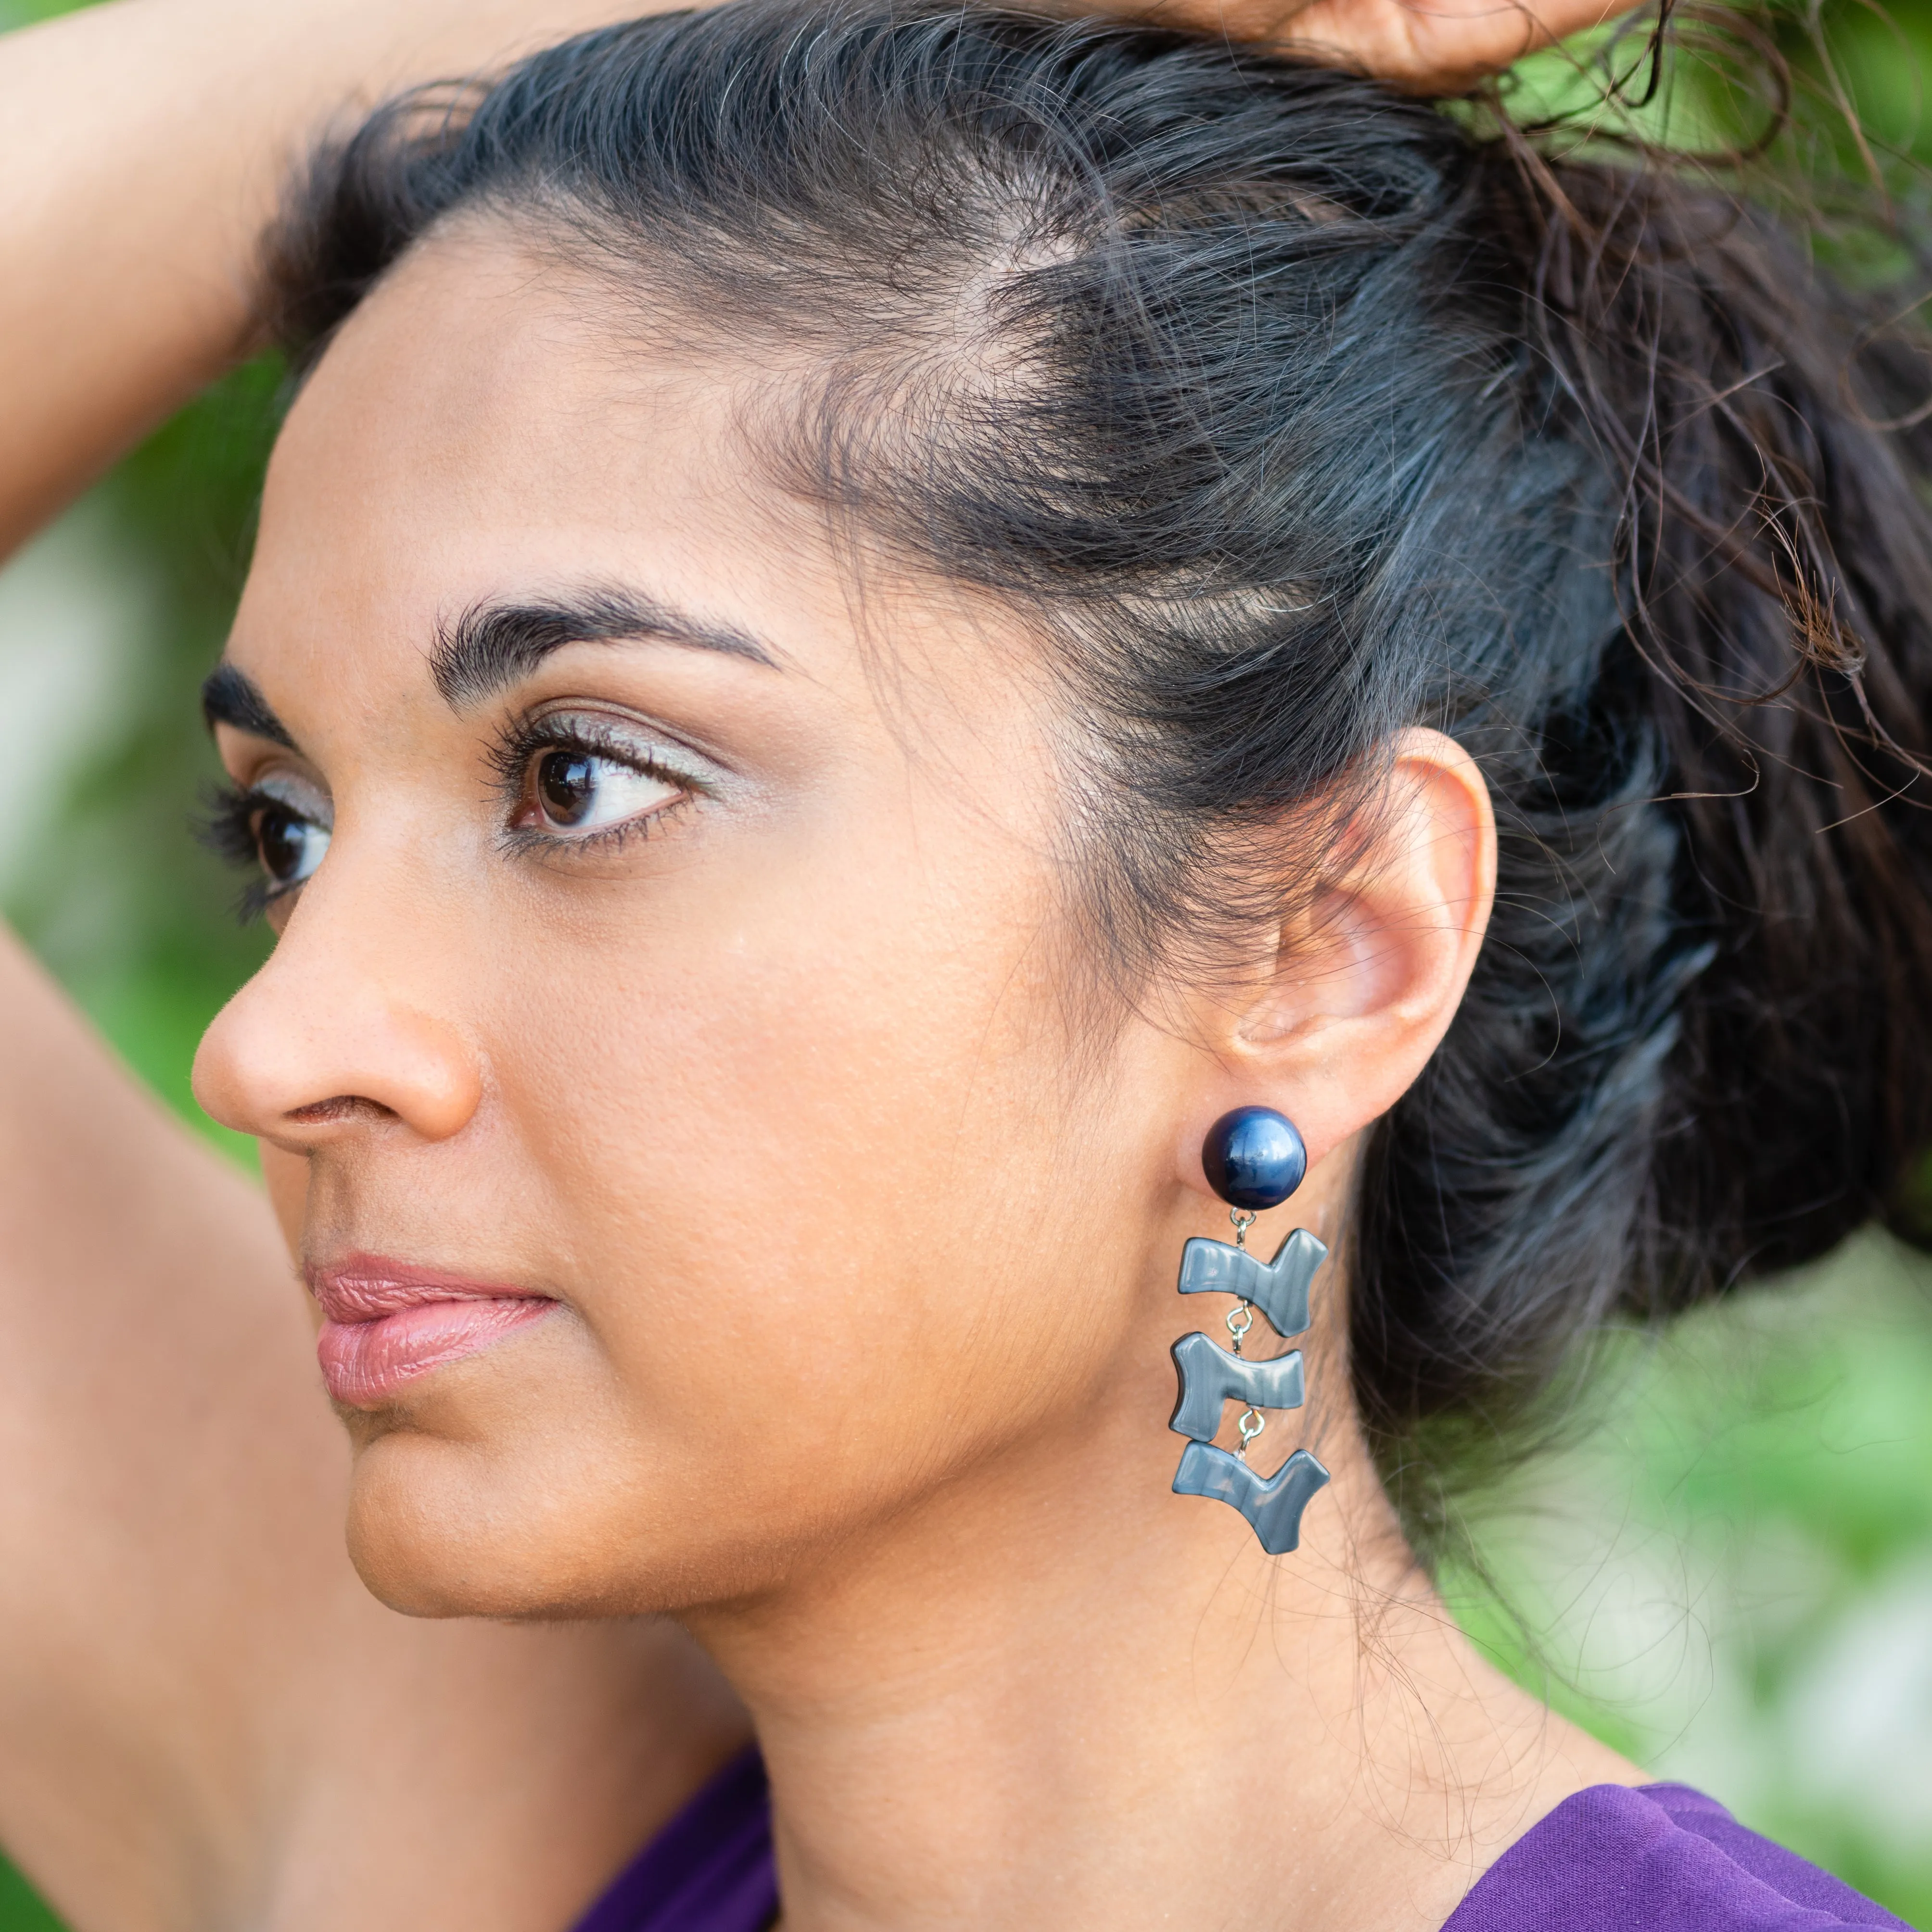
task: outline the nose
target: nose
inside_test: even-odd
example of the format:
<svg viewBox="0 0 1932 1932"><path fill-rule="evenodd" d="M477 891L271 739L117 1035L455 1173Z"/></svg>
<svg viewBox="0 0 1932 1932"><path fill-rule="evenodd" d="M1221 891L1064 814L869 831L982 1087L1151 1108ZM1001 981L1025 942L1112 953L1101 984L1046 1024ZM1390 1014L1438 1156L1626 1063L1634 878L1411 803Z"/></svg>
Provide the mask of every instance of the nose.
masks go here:
<svg viewBox="0 0 1932 1932"><path fill-rule="evenodd" d="M215 1018L196 1053L193 1084L198 1102L217 1121L291 1151L302 1152L376 1122L394 1121L426 1141L453 1136L473 1117L482 1098L481 1058L454 1022L427 1009L422 976L406 972L406 955L389 934L374 958L322 919L305 922L300 914L322 908L302 906L268 962Z"/></svg>

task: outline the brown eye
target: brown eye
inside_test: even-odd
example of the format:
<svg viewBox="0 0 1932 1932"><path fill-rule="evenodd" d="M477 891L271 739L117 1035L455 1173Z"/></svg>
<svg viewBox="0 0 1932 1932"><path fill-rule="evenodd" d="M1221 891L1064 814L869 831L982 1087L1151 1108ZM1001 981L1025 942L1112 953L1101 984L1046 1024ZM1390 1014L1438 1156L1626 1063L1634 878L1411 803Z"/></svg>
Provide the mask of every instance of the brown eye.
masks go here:
<svg viewBox="0 0 1932 1932"><path fill-rule="evenodd" d="M286 805L278 802L268 805L257 815L255 826L256 845L261 863L271 882L278 890L301 884L314 873L330 843L330 832Z"/></svg>
<svg viewBox="0 0 1932 1932"><path fill-rule="evenodd" d="M582 752L556 749L544 754L537 767L536 789L545 814L556 824L574 826L587 814L596 796L596 760Z"/></svg>
<svg viewBox="0 0 1932 1932"><path fill-rule="evenodd" d="M553 830L588 835L644 818L679 798L685 788L623 758L584 746L554 745L539 752L526 768L524 808L517 822Z"/></svg>

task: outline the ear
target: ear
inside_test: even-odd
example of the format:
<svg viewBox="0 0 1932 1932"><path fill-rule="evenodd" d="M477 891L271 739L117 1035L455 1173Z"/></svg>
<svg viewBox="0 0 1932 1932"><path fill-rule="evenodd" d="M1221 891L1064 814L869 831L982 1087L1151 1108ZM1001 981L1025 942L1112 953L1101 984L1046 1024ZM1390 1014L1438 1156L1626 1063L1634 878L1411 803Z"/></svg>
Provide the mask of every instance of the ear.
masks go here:
<svg viewBox="0 0 1932 1932"><path fill-rule="evenodd" d="M1184 1131L1182 1174L1193 1187L1208 1191L1198 1150L1208 1126L1224 1112L1244 1103L1274 1106L1294 1122L1306 1144L1311 1169L1393 1106L1420 1073L1444 1036L1462 998L1486 928L1495 890L1497 834L1488 788L1470 754L1442 733L1416 728L1400 736L1386 782L1340 848L1339 869L1323 880L1306 909L1264 940L1263 970L1239 1001L1222 1005L1207 1021L1214 1064L1197 1098L1199 1117Z"/></svg>

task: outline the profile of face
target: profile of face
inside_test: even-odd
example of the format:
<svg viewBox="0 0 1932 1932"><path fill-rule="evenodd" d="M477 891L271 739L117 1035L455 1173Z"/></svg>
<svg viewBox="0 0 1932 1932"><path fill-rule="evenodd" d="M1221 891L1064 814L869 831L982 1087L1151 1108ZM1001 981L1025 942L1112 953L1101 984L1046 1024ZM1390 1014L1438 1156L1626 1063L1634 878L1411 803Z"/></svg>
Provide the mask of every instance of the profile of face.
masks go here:
<svg viewBox="0 0 1932 1932"><path fill-rule="evenodd" d="M1376 842L1210 990L1166 986L1118 1002L1098 992L1070 883L1070 709L1022 618L976 592L867 565L770 480L749 432L780 376L655 344L600 291L480 219L419 244L347 322L294 406L270 469L256 554L213 706L278 943L208 1035L196 1078L209 1112L261 1139L270 1188L322 1315L322 1366L356 1449L351 1548L377 1594L412 1611L518 1616L655 1610L754 1599L910 1544L942 1569L1098 1511L1124 1537L1246 1538L1234 1512L1172 1496L1170 1341L1186 1326L1172 1292L1180 1241L1227 1226L1202 1175L1202 1134L1229 1106L1277 1106L1302 1127L1314 1164L1296 1201L1263 1220L1258 1245L1299 1223L1338 1236L1353 1137L1412 1080L1447 1027L1480 941L1493 854L1482 782L1448 740L1411 734L1388 779ZM1311 1345L1312 1418L1337 1486L1373 1486L1346 1403L1336 1293ZM1264 1471L1295 1446L1292 1429L1256 1449Z"/></svg>

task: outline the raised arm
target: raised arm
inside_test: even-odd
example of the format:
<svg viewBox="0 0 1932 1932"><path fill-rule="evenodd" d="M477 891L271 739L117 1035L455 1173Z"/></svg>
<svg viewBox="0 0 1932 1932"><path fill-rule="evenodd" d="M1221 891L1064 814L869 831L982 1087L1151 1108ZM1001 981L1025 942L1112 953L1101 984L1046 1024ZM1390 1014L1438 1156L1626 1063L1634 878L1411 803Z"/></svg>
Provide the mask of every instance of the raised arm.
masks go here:
<svg viewBox="0 0 1932 1932"><path fill-rule="evenodd" d="M644 0L122 0L0 38L0 554L14 547L142 433L191 396L245 347L254 241L292 160L331 116L411 81L487 69L521 50L607 19L656 10Z"/></svg>

